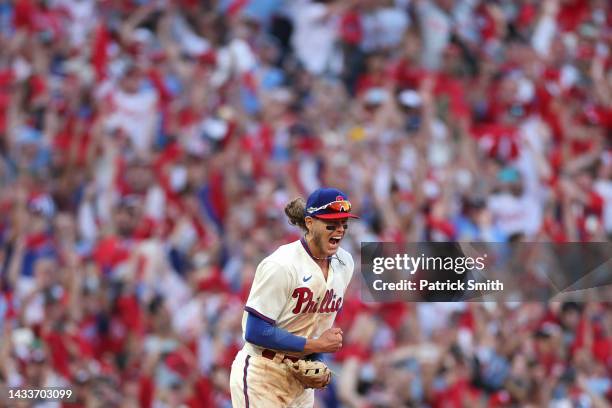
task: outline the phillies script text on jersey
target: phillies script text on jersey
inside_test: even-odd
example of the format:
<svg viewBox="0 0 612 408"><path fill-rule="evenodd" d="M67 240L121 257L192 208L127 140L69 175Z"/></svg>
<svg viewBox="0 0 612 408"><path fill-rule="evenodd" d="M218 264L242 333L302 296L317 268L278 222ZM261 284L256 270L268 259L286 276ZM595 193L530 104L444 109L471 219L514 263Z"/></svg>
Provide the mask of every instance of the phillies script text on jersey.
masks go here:
<svg viewBox="0 0 612 408"><path fill-rule="evenodd" d="M333 289L328 289L320 302L313 301L313 294L312 290L306 287L299 287L294 290L292 296L293 298L297 298L297 303L292 312L293 314L304 313L328 313L337 312L340 308L342 304L342 297L335 298L338 296L335 294Z"/></svg>

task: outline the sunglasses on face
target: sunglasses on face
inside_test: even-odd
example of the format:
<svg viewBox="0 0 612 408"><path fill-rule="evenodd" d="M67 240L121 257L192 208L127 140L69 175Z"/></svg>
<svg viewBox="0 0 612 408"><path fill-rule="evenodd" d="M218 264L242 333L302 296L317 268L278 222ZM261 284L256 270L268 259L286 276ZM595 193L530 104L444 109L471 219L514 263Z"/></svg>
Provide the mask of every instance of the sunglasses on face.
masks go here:
<svg viewBox="0 0 612 408"><path fill-rule="evenodd" d="M333 201L320 207L311 207L307 208L307 212L311 213L325 209L329 208L330 209L337 212L349 212L351 208L351 203L346 200L341 200L337 201Z"/></svg>
<svg viewBox="0 0 612 408"><path fill-rule="evenodd" d="M330 231L334 231L341 225L345 231L346 230L348 229L348 223L344 223L340 224L327 224L326 226L326 230Z"/></svg>

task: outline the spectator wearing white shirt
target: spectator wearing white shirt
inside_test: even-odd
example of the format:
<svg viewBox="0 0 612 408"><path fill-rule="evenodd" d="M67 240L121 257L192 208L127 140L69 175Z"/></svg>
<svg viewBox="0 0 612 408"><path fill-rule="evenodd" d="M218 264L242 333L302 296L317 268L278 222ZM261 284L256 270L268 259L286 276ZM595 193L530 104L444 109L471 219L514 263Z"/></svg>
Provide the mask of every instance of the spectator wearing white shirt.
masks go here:
<svg viewBox="0 0 612 408"><path fill-rule="evenodd" d="M339 51L336 47L337 36L337 15L336 10L337 6L334 2L328 3L321 1L302 1L296 1L292 8L292 18L294 25L294 31L292 39L292 44L298 59L311 74L321 74L330 70L339 72Z"/></svg>
<svg viewBox="0 0 612 408"><path fill-rule="evenodd" d="M538 203L536 199L526 191L519 172L514 167L508 167L501 170L498 175L499 186L499 190L490 196L488 202L488 207L491 212L496 223L499 227L510 239L515 238L527 238L532 237L540 230L542 219L542 208Z"/></svg>
<svg viewBox="0 0 612 408"><path fill-rule="evenodd" d="M393 1L378 1L378 7L363 15L362 22L364 33L362 43L362 49L367 52L393 48L399 46L402 41L410 22L407 11L395 6Z"/></svg>
<svg viewBox="0 0 612 408"><path fill-rule="evenodd" d="M146 156L150 154L154 143L159 120L158 113L158 103L159 99L157 91L153 88L143 85L143 73L138 66L128 66L120 79L117 87L110 90L107 95L110 110L110 114L107 121L107 126L120 130L125 133L131 142L131 146L136 154Z"/></svg>
<svg viewBox="0 0 612 408"><path fill-rule="evenodd" d="M439 69L442 61L442 55L450 41L452 32L451 7L452 3L447 0L422 0L416 4L416 10L419 21L422 39L422 64L424 68L435 70Z"/></svg>
<svg viewBox="0 0 612 408"><path fill-rule="evenodd" d="M610 153L606 153L600 165L598 177L594 184L594 190L604 199L603 216L603 220L604 228L608 237L612 237L612 156Z"/></svg>

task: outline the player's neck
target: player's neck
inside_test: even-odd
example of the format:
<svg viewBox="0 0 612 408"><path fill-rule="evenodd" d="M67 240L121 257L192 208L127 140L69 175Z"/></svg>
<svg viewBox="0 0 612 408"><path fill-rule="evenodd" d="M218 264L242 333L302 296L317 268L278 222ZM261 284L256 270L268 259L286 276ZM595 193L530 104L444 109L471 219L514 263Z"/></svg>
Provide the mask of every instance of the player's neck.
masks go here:
<svg viewBox="0 0 612 408"><path fill-rule="evenodd" d="M307 247L307 250L312 259L318 264L322 266L327 266L328 261L332 257L319 253L318 249L314 242L313 238L311 238L306 235L304 238L304 241Z"/></svg>
<svg viewBox="0 0 612 408"><path fill-rule="evenodd" d="M301 240L305 248L309 255L320 268L323 274L324 279L327 280L328 278L329 262L332 257L323 256L319 256L322 254L316 253L312 253L314 248L316 252L316 246L311 238L306 235Z"/></svg>

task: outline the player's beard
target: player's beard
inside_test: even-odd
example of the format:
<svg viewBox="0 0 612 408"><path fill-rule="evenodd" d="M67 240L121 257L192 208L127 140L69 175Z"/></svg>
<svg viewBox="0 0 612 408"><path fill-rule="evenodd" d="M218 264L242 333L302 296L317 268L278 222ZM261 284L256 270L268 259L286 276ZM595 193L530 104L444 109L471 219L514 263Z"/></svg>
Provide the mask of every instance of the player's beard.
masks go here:
<svg viewBox="0 0 612 408"><path fill-rule="evenodd" d="M324 240L325 238L321 232L316 231L312 233L312 246L314 247L317 254L316 256L322 258L328 256L327 252L325 249L325 242Z"/></svg>
<svg viewBox="0 0 612 408"><path fill-rule="evenodd" d="M313 245L318 253L317 257L325 258L334 255L336 251L331 251L327 248L328 244L329 237L325 233L319 232L313 232Z"/></svg>

